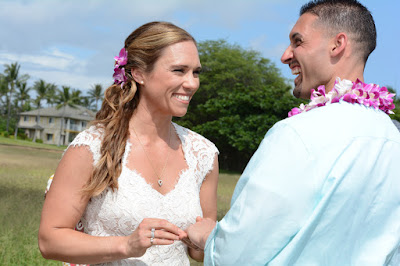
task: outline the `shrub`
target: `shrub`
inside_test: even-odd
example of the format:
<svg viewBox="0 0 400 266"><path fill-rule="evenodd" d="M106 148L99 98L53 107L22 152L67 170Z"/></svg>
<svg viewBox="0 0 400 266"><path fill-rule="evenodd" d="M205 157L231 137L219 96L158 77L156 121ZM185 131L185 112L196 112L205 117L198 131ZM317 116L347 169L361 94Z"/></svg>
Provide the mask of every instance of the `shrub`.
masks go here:
<svg viewBox="0 0 400 266"><path fill-rule="evenodd" d="M28 139L28 137L25 133L19 132L18 131L17 138L17 139L26 140Z"/></svg>

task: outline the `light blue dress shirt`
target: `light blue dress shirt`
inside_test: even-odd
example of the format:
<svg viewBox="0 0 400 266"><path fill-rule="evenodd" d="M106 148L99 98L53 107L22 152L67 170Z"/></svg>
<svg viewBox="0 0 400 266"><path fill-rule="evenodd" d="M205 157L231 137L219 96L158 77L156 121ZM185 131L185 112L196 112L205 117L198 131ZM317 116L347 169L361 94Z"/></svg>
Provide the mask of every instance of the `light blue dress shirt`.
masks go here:
<svg viewBox="0 0 400 266"><path fill-rule="evenodd" d="M342 102L314 109L279 122L271 128L250 161L238 182L233 195L230 209L226 215L216 226L207 240L205 250L205 265L351 265L400 265L399 253L400 237L400 134L388 116L381 111L361 105Z"/></svg>

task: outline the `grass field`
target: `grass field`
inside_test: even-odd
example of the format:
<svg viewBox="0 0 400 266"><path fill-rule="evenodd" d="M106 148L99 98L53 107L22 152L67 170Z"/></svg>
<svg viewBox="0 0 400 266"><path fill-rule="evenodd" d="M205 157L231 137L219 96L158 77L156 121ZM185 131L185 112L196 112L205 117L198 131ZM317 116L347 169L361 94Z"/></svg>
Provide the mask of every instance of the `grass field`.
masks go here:
<svg viewBox="0 0 400 266"><path fill-rule="evenodd" d="M40 219L40 214L43 202L44 190L46 186L48 177L53 173L61 157L63 148L48 145L33 143L26 141L17 141L0 137L0 238L0 265L62 265L58 262L45 260L42 258L37 245L37 236ZM231 196L239 175L233 174L220 174L220 180L218 190L218 219L221 219L229 208ZM196 263L192 261L192 265L203 265L200 263Z"/></svg>

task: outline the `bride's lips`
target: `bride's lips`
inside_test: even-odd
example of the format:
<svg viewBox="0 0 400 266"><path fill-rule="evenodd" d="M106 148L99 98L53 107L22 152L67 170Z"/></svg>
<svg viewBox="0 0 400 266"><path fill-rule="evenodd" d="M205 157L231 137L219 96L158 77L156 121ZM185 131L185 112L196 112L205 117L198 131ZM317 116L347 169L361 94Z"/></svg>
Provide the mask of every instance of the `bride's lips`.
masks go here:
<svg viewBox="0 0 400 266"><path fill-rule="evenodd" d="M187 104L189 104L191 97L191 95L185 94L180 94L176 93L172 95L174 96L173 97L179 101L180 102Z"/></svg>

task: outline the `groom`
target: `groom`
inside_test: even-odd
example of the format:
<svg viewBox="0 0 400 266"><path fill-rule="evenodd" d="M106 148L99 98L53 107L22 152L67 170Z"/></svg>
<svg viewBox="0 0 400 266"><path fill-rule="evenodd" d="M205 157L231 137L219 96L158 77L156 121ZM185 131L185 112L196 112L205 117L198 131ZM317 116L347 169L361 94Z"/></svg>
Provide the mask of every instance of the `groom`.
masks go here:
<svg viewBox="0 0 400 266"><path fill-rule="evenodd" d="M363 72L368 56L376 47L376 34L374 21L369 11L356 0L320 0L311 2L301 7L300 16L289 35L290 43L281 60L291 68L292 73L296 75L294 93L295 97L310 98L313 89L311 104L291 110L289 118L279 122L270 129L246 168L236 186L229 211L219 223L198 217L197 223L188 228L189 240L205 250L205 265L399 265L400 225L400 135L387 114L394 108L391 94L379 86L364 84Z"/></svg>

